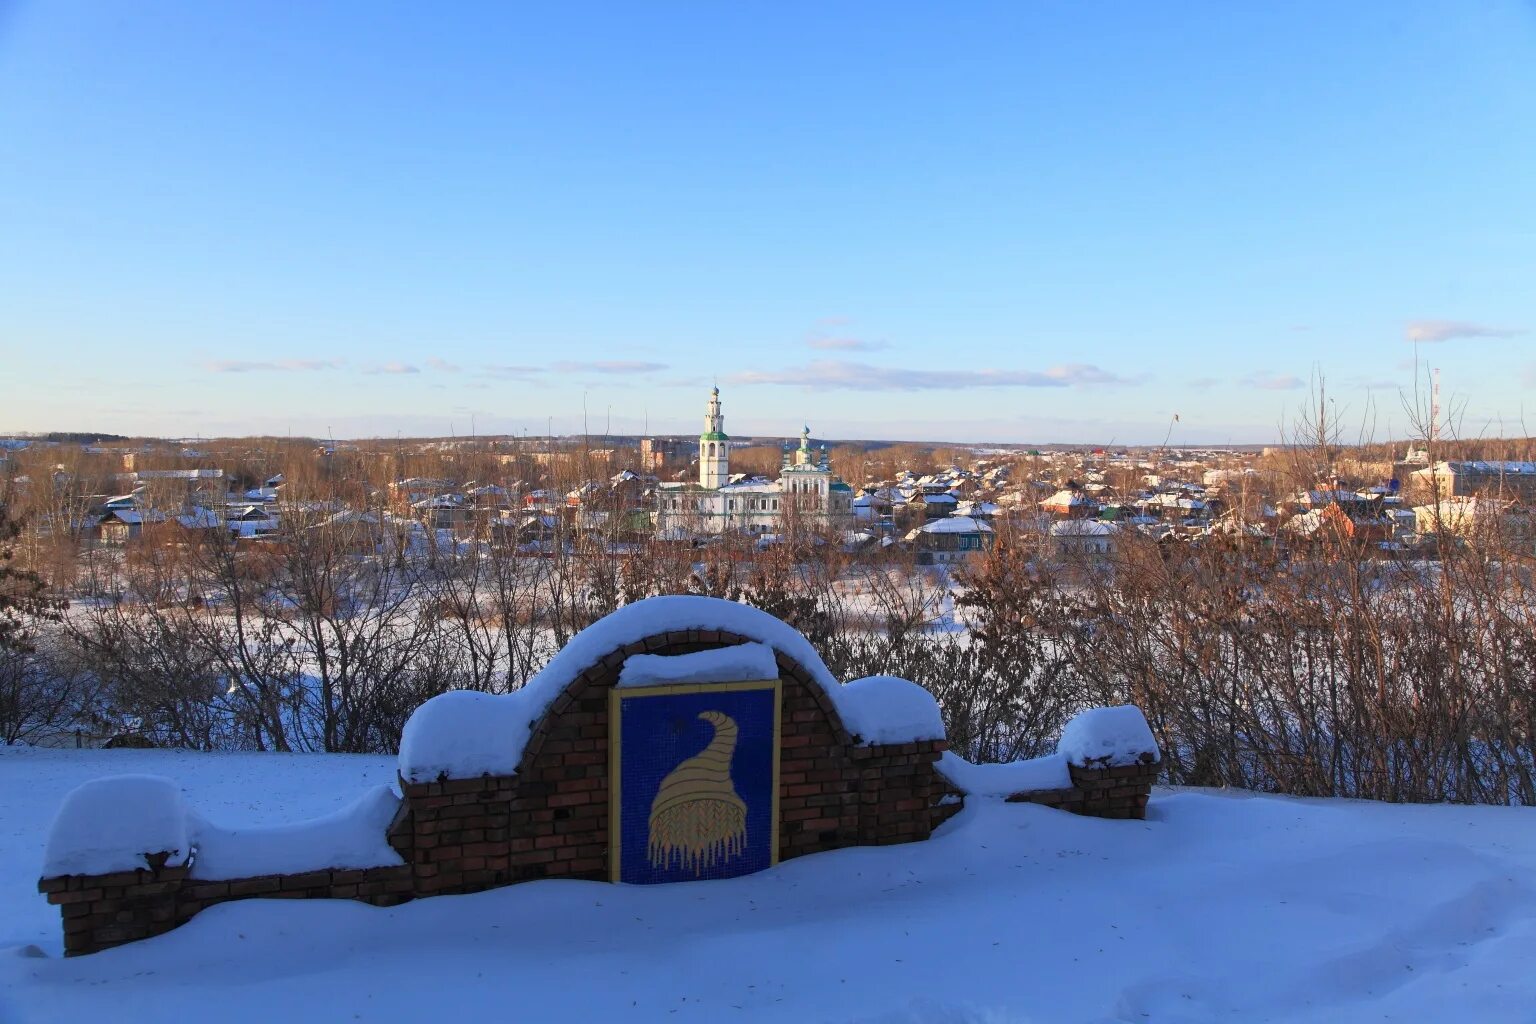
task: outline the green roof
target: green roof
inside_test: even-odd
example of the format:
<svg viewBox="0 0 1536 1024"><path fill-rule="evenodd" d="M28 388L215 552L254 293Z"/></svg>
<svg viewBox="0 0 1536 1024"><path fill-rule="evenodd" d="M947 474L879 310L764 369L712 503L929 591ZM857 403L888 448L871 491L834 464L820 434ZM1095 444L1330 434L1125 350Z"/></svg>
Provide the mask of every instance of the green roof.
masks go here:
<svg viewBox="0 0 1536 1024"><path fill-rule="evenodd" d="M700 435L700 440L707 441L729 441L728 436L721 432L708 432Z"/></svg>

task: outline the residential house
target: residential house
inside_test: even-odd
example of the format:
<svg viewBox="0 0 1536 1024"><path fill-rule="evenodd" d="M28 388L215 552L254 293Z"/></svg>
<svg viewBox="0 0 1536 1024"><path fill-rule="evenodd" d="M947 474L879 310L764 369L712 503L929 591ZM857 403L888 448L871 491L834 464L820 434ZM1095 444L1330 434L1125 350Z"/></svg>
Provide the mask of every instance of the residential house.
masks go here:
<svg viewBox="0 0 1536 1024"><path fill-rule="evenodd" d="M1074 483L1070 484L1039 503L1039 508L1048 515L1065 519L1092 519L1097 513L1097 504Z"/></svg>
<svg viewBox="0 0 1536 1024"><path fill-rule="evenodd" d="M1416 498L1487 496L1491 498L1513 499L1536 504L1536 462L1522 461L1480 461L1442 461L1410 473L1407 488Z"/></svg>
<svg viewBox="0 0 1536 1024"><path fill-rule="evenodd" d="M918 565L939 565L956 564L991 550L996 539L993 526L980 518L951 516L927 522L906 534L903 541L912 548Z"/></svg>
<svg viewBox="0 0 1536 1024"><path fill-rule="evenodd" d="M1465 539L1498 531L1518 530L1528 522L1528 516L1517 513L1515 501L1481 496L1461 496L1448 497L1437 503L1413 508L1417 533L1421 536L1439 535Z"/></svg>
<svg viewBox="0 0 1536 1024"><path fill-rule="evenodd" d="M1116 547L1120 527L1115 523L1089 519L1069 519L1056 520L1050 524L1048 532L1048 550L1053 557L1064 560L1086 558L1104 558L1112 555Z"/></svg>

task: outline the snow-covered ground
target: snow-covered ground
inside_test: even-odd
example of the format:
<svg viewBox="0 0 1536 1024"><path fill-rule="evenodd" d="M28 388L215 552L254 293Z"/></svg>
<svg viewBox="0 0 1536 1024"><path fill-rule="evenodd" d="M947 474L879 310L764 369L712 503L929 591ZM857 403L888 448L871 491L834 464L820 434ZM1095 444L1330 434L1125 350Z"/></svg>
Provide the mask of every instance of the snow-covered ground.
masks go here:
<svg viewBox="0 0 1536 1024"><path fill-rule="evenodd" d="M346 902L248 901L216 907L167 936L87 957L62 960L57 913L34 889L50 818L70 787L117 770L161 774L182 782L189 804L218 825L269 824L333 811L394 774L390 758L143 751L0 750L0 1023L106 1020L326 1021L521 1020L972 1022L1532 1021L1536 1007L1536 814L1528 809L1401 806L1158 790L1146 822L1087 819L1040 807L976 799L930 843L822 854L734 880L655 887L557 881L379 909Z"/></svg>

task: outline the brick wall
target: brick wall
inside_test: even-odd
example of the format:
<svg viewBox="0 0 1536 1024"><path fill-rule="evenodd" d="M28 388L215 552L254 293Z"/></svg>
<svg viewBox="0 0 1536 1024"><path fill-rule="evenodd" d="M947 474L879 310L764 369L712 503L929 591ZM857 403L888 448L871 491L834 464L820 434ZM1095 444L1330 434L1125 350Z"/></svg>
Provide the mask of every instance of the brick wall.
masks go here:
<svg viewBox="0 0 1536 1024"><path fill-rule="evenodd" d="M627 657L641 653L677 655L747 642L747 638L719 631L685 630L664 633L614 651L579 675L553 704L530 738L516 776L401 784L409 811L390 834L396 849L410 848L417 895L475 891L497 885L550 877L608 879L608 696ZM944 751L944 741L861 747L847 734L827 696L802 667L782 654L778 656L781 686L779 859L850 846L926 839L934 826L930 807L943 789L933 765Z"/></svg>
<svg viewBox="0 0 1536 1024"><path fill-rule="evenodd" d="M75 875L43 879L38 885L50 903L60 906L66 956L93 952L164 933L180 925L205 908L227 901L254 897L270 899L335 898L355 899L381 906L395 905L411 898L412 880L407 866L350 870L334 869L295 874L212 881L190 878L188 867L163 867L93 876ZM166 856L156 855L162 864Z"/></svg>
<svg viewBox="0 0 1536 1024"><path fill-rule="evenodd" d="M90 952L168 931L210 905L240 898L349 898L387 906L420 896L472 892L533 879L559 877L601 880L608 878L608 780L609 694L627 657L640 653L676 655L747 642L747 638L722 631L670 631L611 653L579 675L533 729L516 776L416 782L399 780L404 801L387 835L405 865L363 870L332 870L221 881L187 879L187 868L158 868L107 876L72 876L42 880L38 886L62 911L67 955ZM946 745L942 740L865 747L845 731L829 698L803 667L781 654L778 658L781 682L779 860L853 845L880 845L921 840L961 805L940 802L954 791L934 768Z"/></svg>
<svg viewBox="0 0 1536 1024"><path fill-rule="evenodd" d="M1160 773L1160 764L1147 753L1138 764L1119 766L1083 767L1068 765L1073 787L1065 789L1024 791L1007 797L1007 802L1029 802L1058 808L1079 814L1108 818L1144 819L1151 788Z"/></svg>

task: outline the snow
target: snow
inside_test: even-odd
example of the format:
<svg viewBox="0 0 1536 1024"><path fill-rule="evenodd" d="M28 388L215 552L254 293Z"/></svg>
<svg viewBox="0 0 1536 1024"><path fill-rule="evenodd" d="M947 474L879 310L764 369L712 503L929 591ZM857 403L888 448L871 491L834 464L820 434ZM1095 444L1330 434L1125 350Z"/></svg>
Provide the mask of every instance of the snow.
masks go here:
<svg viewBox="0 0 1536 1024"><path fill-rule="evenodd" d="M389 786L374 787L348 807L317 819L261 828L229 828L198 820L196 827L197 854L190 877L209 880L230 879L280 873L298 873L333 868L363 868L404 864L384 837L401 801Z"/></svg>
<svg viewBox="0 0 1536 1024"><path fill-rule="evenodd" d="M937 702L931 693L916 683L895 676L871 676L849 682L836 691L839 714L846 730L865 744L890 744L945 738L944 727Z"/></svg>
<svg viewBox="0 0 1536 1024"><path fill-rule="evenodd" d="M1067 723L1058 742L1057 753L1075 766L1099 767L1157 762L1160 758L1159 749L1141 710L1132 704L1114 707L1094 708L1080 713Z"/></svg>
<svg viewBox="0 0 1536 1024"><path fill-rule="evenodd" d="M42 872L45 877L79 874L106 874L150 867L145 855L166 852L172 855L164 862L172 867L184 864L192 845L187 810L175 782L160 776L131 774L89 781L68 793L62 802L49 833Z"/></svg>
<svg viewBox="0 0 1536 1024"><path fill-rule="evenodd" d="M970 533L994 533L992 526L983 520L965 516L952 516L931 521L918 528L918 532L929 534Z"/></svg>
<svg viewBox="0 0 1536 1024"><path fill-rule="evenodd" d="M1070 490L1064 489L1058 491L1048 498L1038 503L1043 507L1074 507L1089 504L1088 499L1081 494Z"/></svg>
<svg viewBox="0 0 1536 1024"><path fill-rule="evenodd" d="M7 946L39 944L52 949L60 944L58 907L48 906L34 888L37 878L53 875L57 865L45 863L45 843L71 792L95 780L114 784L125 775L153 775L173 780L185 821L192 809L228 828L271 826L328 815L354 802L363 792L395 780L394 758L386 756L249 753L209 753L147 749L55 749L0 745L0 961ZM0 1022L12 1024L6 1013L0 996ZM146 866L141 859L129 869Z"/></svg>
<svg viewBox="0 0 1536 1024"><path fill-rule="evenodd" d="M483 775L514 775L532 726L556 694L545 697L535 688L541 676L535 676L523 689L501 696L474 691L451 691L431 698L415 711L404 726L398 758L400 775L409 780L428 781L441 777L462 778Z"/></svg>
<svg viewBox="0 0 1536 1024"><path fill-rule="evenodd" d="M778 678L779 671L773 650L763 643L748 643L729 647L674 656L641 654L629 657L622 666L618 686L635 687L676 684L749 681Z"/></svg>
<svg viewBox="0 0 1536 1024"><path fill-rule="evenodd" d="M70 788L95 775L125 770L173 777L191 802L237 827L329 811L390 777L390 759L338 755L198 754L170 751L0 751L0 1022L107 1021L130 1023L171 1020L420 1022L424 1020L729 1021L976 1024L1259 1021L1307 1024L1372 1021L1504 1023L1531 1020L1536 980L1536 817L1529 809L1382 804L1158 788L1145 822L1090 819L1028 804L974 799L928 843L847 850L794 859L764 873L723 881L652 887L552 880L380 909L348 901L250 900L216 906L170 934L89 956L62 959L59 911L34 890L49 820Z"/></svg>
<svg viewBox="0 0 1536 1024"><path fill-rule="evenodd" d="M149 867L145 853L171 852L165 863L174 867L187 863L189 850L196 850L189 877L207 880L234 879L268 874L305 872L330 868L363 868L404 864L384 837L401 801L389 785L376 786L346 807L322 817L267 827L223 827L202 818L184 799L176 781L161 776L119 775L86 781L66 795L52 826L42 868L42 877L76 874L103 874Z"/></svg>
<svg viewBox="0 0 1536 1024"><path fill-rule="evenodd" d="M905 687L873 685L854 692L854 684L842 685L829 672L811 644L801 634L777 618L748 605L714 598L691 596L663 596L626 605L577 634L520 690L497 696L458 690L431 698L415 711L404 727L399 756L399 775L413 781L515 774L532 728L576 676L618 649L664 632L696 629L730 632L792 658L827 692L849 731L864 736L864 743L899 742L943 737L932 733L936 714L919 713L917 698ZM889 699L891 720L881 719L881 702ZM853 720L869 731L854 728Z"/></svg>
<svg viewBox="0 0 1536 1024"><path fill-rule="evenodd" d="M1073 786L1066 757L1058 754L1007 763L974 764L951 752L945 752L937 765L939 772L968 796L1004 798L1025 791L1067 789Z"/></svg>
<svg viewBox="0 0 1536 1024"><path fill-rule="evenodd" d="M1112 523L1093 520L1062 520L1050 524L1049 532L1052 537L1095 537L1112 536L1118 532L1116 525Z"/></svg>

